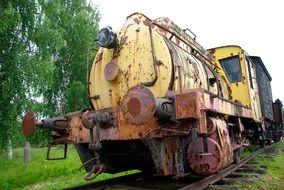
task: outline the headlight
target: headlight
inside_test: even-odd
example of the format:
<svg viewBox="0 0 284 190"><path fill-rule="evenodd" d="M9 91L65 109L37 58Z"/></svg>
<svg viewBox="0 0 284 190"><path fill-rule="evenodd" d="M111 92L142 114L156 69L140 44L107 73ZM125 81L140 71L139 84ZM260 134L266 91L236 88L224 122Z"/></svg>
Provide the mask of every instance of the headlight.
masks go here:
<svg viewBox="0 0 284 190"><path fill-rule="evenodd" d="M100 47L104 47L109 49L116 48L114 47L118 46L118 41L116 33L113 32L111 27L107 26L107 27L101 29L98 34L97 38L97 42Z"/></svg>

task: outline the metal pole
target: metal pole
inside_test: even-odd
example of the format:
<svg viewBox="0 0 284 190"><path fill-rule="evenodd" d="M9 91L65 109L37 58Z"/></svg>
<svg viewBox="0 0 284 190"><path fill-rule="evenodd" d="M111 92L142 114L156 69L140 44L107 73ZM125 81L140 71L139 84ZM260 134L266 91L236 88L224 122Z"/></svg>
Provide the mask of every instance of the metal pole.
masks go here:
<svg viewBox="0 0 284 190"><path fill-rule="evenodd" d="M26 142L24 148L24 162L25 164L29 164L30 160L30 142Z"/></svg>
<svg viewBox="0 0 284 190"><path fill-rule="evenodd" d="M9 136L8 140L7 151L8 155L8 159L12 159L13 157L13 153L12 142Z"/></svg>

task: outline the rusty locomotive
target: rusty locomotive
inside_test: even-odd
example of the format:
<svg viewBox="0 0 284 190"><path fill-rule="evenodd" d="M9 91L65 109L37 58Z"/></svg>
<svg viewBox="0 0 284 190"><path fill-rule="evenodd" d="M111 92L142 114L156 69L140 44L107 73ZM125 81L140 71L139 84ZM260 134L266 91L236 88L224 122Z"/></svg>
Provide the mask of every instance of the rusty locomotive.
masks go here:
<svg viewBox="0 0 284 190"><path fill-rule="evenodd" d="M23 120L23 131L25 135L30 136L36 127L45 127L52 130L52 145L63 144L74 144L87 172L85 176L86 181L92 179L102 172L112 173L132 169L137 169L147 173L155 173L159 175L169 175L182 176L192 173L203 175L208 175L218 171L234 162L239 160L242 149L252 143L258 143L262 145L267 141L279 141L282 134L283 120L282 105L279 100L272 104L272 96L263 95L259 93L259 81L264 82L258 78L257 72L264 72L269 84L271 78L260 58L249 56L240 46L226 46L206 50L196 42L195 35L188 29L182 30L169 19L163 17L153 20L140 13L134 13L128 17L126 23L118 33L114 33L110 27L105 27L99 31L97 42L100 47L94 60L88 72L88 96L93 109L84 109L55 118L36 121L34 113L28 111ZM271 87L266 89L271 95Z"/></svg>

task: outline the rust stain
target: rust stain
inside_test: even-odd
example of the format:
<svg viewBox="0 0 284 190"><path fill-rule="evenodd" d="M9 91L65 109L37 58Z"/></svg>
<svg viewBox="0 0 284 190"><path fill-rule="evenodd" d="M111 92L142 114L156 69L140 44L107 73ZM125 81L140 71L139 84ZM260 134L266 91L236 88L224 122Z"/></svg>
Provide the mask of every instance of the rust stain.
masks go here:
<svg viewBox="0 0 284 190"><path fill-rule="evenodd" d="M177 45L180 45L180 41L178 37L175 38L176 40Z"/></svg>
<svg viewBox="0 0 284 190"><path fill-rule="evenodd" d="M109 94L110 102L113 102L112 91L113 90L109 89Z"/></svg>
<svg viewBox="0 0 284 190"><path fill-rule="evenodd" d="M140 20L138 18L134 18L133 20L136 24L140 24Z"/></svg>
<svg viewBox="0 0 284 190"><path fill-rule="evenodd" d="M137 85L129 89L125 94L122 100L122 111L124 116L127 120L131 122L131 124L138 125L145 124L152 118L154 113L152 108L155 107L155 99L152 93L148 88L141 85Z"/></svg>
<svg viewBox="0 0 284 190"><path fill-rule="evenodd" d="M136 31L136 36L135 43L135 47L139 47L139 34L140 28L137 28Z"/></svg>
<svg viewBox="0 0 284 190"><path fill-rule="evenodd" d="M214 53L215 55L215 49L211 49L207 51L209 52L209 53L213 55Z"/></svg>
<svg viewBox="0 0 284 190"><path fill-rule="evenodd" d="M127 43L128 36L123 36L121 39L121 46L124 46L122 45L127 44L126 41Z"/></svg>
<svg viewBox="0 0 284 190"><path fill-rule="evenodd" d="M99 62L102 60L103 52L99 53L97 56L97 60L96 58L95 65L98 61Z"/></svg>
<svg viewBox="0 0 284 190"><path fill-rule="evenodd" d="M104 76L106 80L110 82L117 78L117 77L119 73L119 68L117 64L113 61L112 61L108 63L107 63L104 69Z"/></svg>
<svg viewBox="0 0 284 190"><path fill-rule="evenodd" d="M163 20L167 25L170 21L169 20L169 19L164 17Z"/></svg>
<svg viewBox="0 0 284 190"><path fill-rule="evenodd" d="M143 23L144 25L150 27L151 25L151 21L149 20L144 20Z"/></svg>
<svg viewBox="0 0 284 190"><path fill-rule="evenodd" d="M133 97L133 98L130 99L127 105L129 113L134 117L135 117L140 113L141 105L141 104L138 98Z"/></svg>
<svg viewBox="0 0 284 190"><path fill-rule="evenodd" d="M161 60L157 60L157 64L158 66L163 65L164 65L162 61Z"/></svg>

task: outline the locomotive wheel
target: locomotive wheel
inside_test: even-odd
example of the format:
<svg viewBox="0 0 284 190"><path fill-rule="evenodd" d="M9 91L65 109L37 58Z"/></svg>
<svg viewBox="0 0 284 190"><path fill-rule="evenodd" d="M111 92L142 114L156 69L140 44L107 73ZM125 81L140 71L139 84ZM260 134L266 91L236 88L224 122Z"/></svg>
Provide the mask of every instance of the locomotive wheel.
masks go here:
<svg viewBox="0 0 284 190"><path fill-rule="evenodd" d="M217 142L210 138L208 138L208 153L204 153L204 147L203 138L199 137L197 140L197 148L198 152L195 156L194 149L192 143L188 146L187 151L187 161L192 170L198 174L205 175L211 174L217 172L221 168L223 161L224 156L222 151L221 148Z"/></svg>

